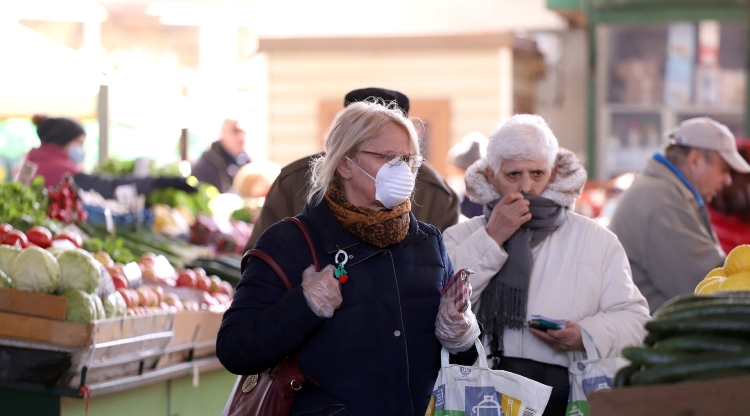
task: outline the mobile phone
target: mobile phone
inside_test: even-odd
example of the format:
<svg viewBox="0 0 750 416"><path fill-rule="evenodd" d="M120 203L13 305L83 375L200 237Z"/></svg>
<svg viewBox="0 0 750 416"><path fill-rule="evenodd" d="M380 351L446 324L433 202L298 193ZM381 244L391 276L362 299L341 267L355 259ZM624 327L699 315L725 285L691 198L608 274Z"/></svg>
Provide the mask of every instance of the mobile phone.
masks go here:
<svg viewBox="0 0 750 416"><path fill-rule="evenodd" d="M459 312L464 312L468 307L468 299L469 277L473 272L467 268L462 268L456 272L443 289L441 293L441 297L447 297L454 300L456 307Z"/></svg>
<svg viewBox="0 0 750 416"><path fill-rule="evenodd" d="M527 322L529 327L541 330L545 332L550 329L557 330L561 329L559 325L553 322L543 319L533 319Z"/></svg>

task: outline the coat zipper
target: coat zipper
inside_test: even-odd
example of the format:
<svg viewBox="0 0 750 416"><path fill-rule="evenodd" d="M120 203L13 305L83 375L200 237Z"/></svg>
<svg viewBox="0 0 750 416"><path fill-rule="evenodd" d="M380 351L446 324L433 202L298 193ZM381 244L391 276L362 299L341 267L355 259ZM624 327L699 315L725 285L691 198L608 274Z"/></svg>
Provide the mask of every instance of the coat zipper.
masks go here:
<svg viewBox="0 0 750 416"><path fill-rule="evenodd" d="M413 398L411 393L410 378L410 369L408 349L408 344L406 339L407 335L405 330L405 326L403 316L401 302L399 285L392 254L389 249L383 252L387 252L390 258L395 281L399 306L399 314L401 321L402 335L403 335L407 368L406 370L407 380L407 387L409 395L411 410L412 408L411 414L414 415L414 407Z"/></svg>

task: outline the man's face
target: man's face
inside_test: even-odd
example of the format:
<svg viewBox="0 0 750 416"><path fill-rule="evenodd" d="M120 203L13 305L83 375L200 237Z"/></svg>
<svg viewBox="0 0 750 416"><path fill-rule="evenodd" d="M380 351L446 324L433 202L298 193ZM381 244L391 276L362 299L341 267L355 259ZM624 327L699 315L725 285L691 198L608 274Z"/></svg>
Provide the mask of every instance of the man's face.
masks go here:
<svg viewBox="0 0 750 416"><path fill-rule="evenodd" d="M236 157L244 151L245 139L245 135L246 133L241 124L235 120L227 120L224 124L222 133L221 142L226 151L235 157Z"/></svg>
<svg viewBox="0 0 750 416"><path fill-rule="evenodd" d="M713 151L709 162L704 153L696 150L692 150L699 154L692 166L693 170L692 181L690 181L706 203L710 203L717 194L725 187L730 186L732 181L730 167L717 152Z"/></svg>

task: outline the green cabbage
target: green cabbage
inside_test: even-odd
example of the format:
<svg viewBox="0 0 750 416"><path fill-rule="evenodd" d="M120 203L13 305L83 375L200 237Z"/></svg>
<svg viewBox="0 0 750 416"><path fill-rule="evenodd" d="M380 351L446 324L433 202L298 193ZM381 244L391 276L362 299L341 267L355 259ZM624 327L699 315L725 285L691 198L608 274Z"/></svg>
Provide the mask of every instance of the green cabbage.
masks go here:
<svg viewBox="0 0 750 416"><path fill-rule="evenodd" d="M73 249L64 252L59 255L57 259L60 266L60 287L64 290L71 288L83 290L87 293L93 293L99 285L101 275L98 267L98 263L91 254L84 250L80 249Z"/></svg>
<svg viewBox="0 0 750 416"><path fill-rule="evenodd" d="M106 317L106 313L101 298L95 294L91 294L90 296L94 302L96 310L96 320L103 319L107 318Z"/></svg>
<svg viewBox="0 0 750 416"><path fill-rule="evenodd" d="M12 282L11 280L6 273L1 270L0 271L0 288L11 288L12 286Z"/></svg>
<svg viewBox="0 0 750 416"><path fill-rule="evenodd" d="M17 257L21 252L21 249L13 246L7 245L0 245L0 271L3 271L6 275L10 275L13 263Z"/></svg>
<svg viewBox="0 0 750 416"><path fill-rule="evenodd" d="M127 307L124 299L119 292L115 292L104 298L103 302L106 315L107 318L120 317L126 316Z"/></svg>
<svg viewBox="0 0 750 416"><path fill-rule="evenodd" d="M54 293L58 288L60 284L60 269L54 256L46 250L36 247L29 247L21 252L14 261L10 275L13 283L13 288L24 291L43 293Z"/></svg>
<svg viewBox="0 0 750 416"><path fill-rule="evenodd" d="M59 247L55 247L53 246L46 249L57 258L58 256L64 252L69 250L70 249Z"/></svg>
<svg viewBox="0 0 750 416"><path fill-rule="evenodd" d="M82 290L71 288L69 288L60 295L68 299L67 305L66 320L67 321L82 323L88 323L96 319L97 319L97 308L95 304L94 296L90 295Z"/></svg>

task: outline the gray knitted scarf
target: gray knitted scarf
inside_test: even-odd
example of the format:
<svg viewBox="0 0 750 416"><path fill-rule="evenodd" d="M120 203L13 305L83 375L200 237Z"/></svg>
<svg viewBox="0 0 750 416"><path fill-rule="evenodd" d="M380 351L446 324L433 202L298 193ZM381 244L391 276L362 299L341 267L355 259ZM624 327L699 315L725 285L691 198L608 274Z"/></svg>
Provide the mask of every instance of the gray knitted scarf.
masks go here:
<svg viewBox="0 0 750 416"><path fill-rule="evenodd" d="M512 329L519 329L523 328L527 310L528 289L532 268L532 248L540 243L556 230L567 218L567 210L549 199L529 194L523 194L530 203L531 220L522 225L503 245L508 257L505 264L491 280L480 296L477 318L484 326L484 335L490 350L488 356L493 357L501 357L503 350L503 333L506 326ZM484 206L484 217L488 220L499 199L497 199Z"/></svg>

